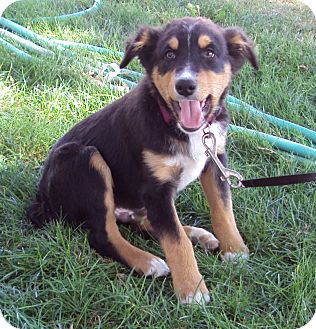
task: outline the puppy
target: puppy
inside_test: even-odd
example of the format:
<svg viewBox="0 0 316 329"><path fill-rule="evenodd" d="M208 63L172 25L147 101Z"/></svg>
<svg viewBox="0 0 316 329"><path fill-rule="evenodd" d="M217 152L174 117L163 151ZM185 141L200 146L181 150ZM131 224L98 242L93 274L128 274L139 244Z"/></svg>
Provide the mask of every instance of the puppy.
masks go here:
<svg viewBox="0 0 316 329"><path fill-rule="evenodd" d="M53 146L45 164L35 200L28 210L27 217L37 226L41 226L50 219L61 216L68 222L76 225L85 222L89 230L89 243L100 255L112 257L140 273L157 277L167 275L170 268L175 292L182 303L210 301L209 292L199 271L190 240L199 241L207 250L219 247L222 260L232 259L237 253L245 256L249 253L237 228L233 214L230 188L226 182L221 181L218 169L207 157L202 142L203 129L208 125L217 138L217 154L223 164L227 165L225 146L229 117L224 104L233 76L242 66L247 59L256 70L258 65L253 43L240 29L234 28L223 29L207 19L199 18L176 19L162 27L142 27L134 37L128 41L120 68L126 67L134 57L138 57L147 73L142 81L128 94L77 124ZM174 204L175 194L199 177L211 210L212 226L217 239L210 233L202 229L181 225ZM164 252L167 263L155 256L132 245L121 236L117 225L116 208L130 209L135 215L127 217L138 221L141 226L156 236ZM126 218L126 211L117 210L118 219Z"/></svg>

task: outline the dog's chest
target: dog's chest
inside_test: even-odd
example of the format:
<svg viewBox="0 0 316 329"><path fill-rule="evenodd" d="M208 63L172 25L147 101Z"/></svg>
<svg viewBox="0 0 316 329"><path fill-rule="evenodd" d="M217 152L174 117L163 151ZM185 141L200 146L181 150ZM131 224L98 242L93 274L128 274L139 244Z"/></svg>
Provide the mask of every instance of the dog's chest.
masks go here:
<svg viewBox="0 0 316 329"><path fill-rule="evenodd" d="M207 158L205 154L205 149L200 141L199 145L192 145L191 152L191 156L183 156L182 163L182 170L179 182L178 184L177 191L180 191L193 181L199 177L201 173L205 166Z"/></svg>
<svg viewBox="0 0 316 329"><path fill-rule="evenodd" d="M189 147L189 153L187 154L180 153L168 159L167 163L168 165L181 167L181 172L177 186L177 191L180 191L193 181L199 177L205 165L207 158L205 154L205 148L202 143L202 136L203 132L199 132L190 136Z"/></svg>
<svg viewBox="0 0 316 329"><path fill-rule="evenodd" d="M203 131L201 130L194 134L190 135L189 140L189 150L188 154L179 153L168 160L168 164L171 165L180 167L182 170L179 179L177 187L177 191L180 191L193 181L199 177L201 173L205 166L207 159L205 152L206 150L202 142ZM221 127L220 123L216 122L210 126L210 130L214 135L216 139L217 143L217 150L219 153L223 153L225 149L226 132Z"/></svg>

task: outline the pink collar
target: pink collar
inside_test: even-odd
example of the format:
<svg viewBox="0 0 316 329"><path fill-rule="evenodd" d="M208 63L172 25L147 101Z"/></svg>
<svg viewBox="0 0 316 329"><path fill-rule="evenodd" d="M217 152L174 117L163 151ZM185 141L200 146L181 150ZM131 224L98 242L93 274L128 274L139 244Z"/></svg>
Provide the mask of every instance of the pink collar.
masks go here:
<svg viewBox="0 0 316 329"><path fill-rule="evenodd" d="M165 123L169 125L171 122L171 116L167 109L163 106L164 105L159 104L159 107L162 115L165 122ZM219 107L211 117L209 118L208 123L211 125L219 115L223 112L224 108L225 107Z"/></svg>
<svg viewBox="0 0 316 329"><path fill-rule="evenodd" d="M171 116L170 114L165 107L160 104L159 103L159 107L162 115L165 122L165 123L170 124L171 120Z"/></svg>

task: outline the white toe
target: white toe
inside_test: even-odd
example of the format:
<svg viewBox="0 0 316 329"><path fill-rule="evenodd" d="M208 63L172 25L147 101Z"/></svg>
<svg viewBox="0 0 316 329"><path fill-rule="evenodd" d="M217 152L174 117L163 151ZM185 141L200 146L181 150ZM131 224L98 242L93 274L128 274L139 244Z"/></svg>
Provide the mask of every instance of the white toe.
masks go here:
<svg viewBox="0 0 316 329"><path fill-rule="evenodd" d="M181 304L191 304L193 303L202 304L210 302L211 299L209 293L205 293L197 292L195 294L191 294L180 300Z"/></svg>
<svg viewBox="0 0 316 329"><path fill-rule="evenodd" d="M165 261L159 258L155 258L150 261L150 267L146 273L144 273L146 277L147 276L152 276L156 278L157 277L167 276L170 272L170 270L168 266Z"/></svg>
<svg viewBox="0 0 316 329"><path fill-rule="evenodd" d="M242 252L233 253L231 252L227 252L220 256L223 261L238 261L248 259L249 255L248 253Z"/></svg>

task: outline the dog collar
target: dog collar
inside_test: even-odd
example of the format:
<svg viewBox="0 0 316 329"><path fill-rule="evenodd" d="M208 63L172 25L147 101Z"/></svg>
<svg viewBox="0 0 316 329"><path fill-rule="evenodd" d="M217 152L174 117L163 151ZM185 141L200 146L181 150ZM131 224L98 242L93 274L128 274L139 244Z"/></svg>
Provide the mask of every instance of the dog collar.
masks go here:
<svg viewBox="0 0 316 329"><path fill-rule="evenodd" d="M171 116L169 112L167 110L163 105L159 104L159 107L163 118L166 124L170 124L171 120Z"/></svg>
<svg viewBox="0 0 316 329"><path fill-rule="evenodd" d="M159 103L159 108L163 118L165 122L165 123L169 125L171 122L171 116L167 109L163 105ZM223 106L219 106L221 107L217 107L217 108L211 117L209 118L208 123L211 125L216 119L220 114L226 110Z"/></svg>

